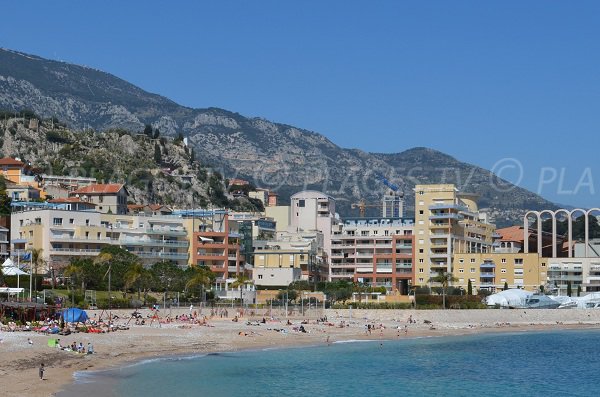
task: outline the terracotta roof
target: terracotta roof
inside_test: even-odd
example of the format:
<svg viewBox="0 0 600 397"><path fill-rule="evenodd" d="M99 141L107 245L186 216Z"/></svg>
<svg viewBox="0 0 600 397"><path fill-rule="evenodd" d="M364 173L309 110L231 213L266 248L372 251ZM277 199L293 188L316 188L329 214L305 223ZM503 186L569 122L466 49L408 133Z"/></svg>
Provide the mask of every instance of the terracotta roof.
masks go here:
<svg viewBox="0 0 600 397"><path fill-rule="evenodd" d="M160 210L158 209L164 208L164 206L159 204L151 204L147 206L153 211Z"/></svg>
<svg viewBox="0 0 600 397"><path fill-rule="evenodd" d="M507 228L497 229L496 232L501 235L500 241L513 241L513 242L517 241L522 242L524 241L523 234L523 226L512 226Z"/></svg>
<svg viewBox="0 0 600 397"><path fill-rule="evenodd" d="M139 210L144 208L144 205L134 204L128 204L127 207L130 210Z"/></svg>
<svg viewBox="0 0 600 397"><path fill-rule="evenodd" d="M74 191L70 192L70 195L81 194L115 194L121 190L125 186L122 184L94 184L87 186Z"/></svg>
<svg viewBox="0 0 600 397"><path fill-rule="evenodd" d="M49 200L47 201L50 203L80 203L95 206L95 204L90 202L84 201L78 198L74 197L71 197L67 198L60 198Z"/></svg>
<svg viewBox="0 0 600 397"><path fill-rule="evenodd" d="M5 157L0 159L0 166L9 165L19 166L23 166L25 165L24 163L20 161L9 157Z"/></svg>

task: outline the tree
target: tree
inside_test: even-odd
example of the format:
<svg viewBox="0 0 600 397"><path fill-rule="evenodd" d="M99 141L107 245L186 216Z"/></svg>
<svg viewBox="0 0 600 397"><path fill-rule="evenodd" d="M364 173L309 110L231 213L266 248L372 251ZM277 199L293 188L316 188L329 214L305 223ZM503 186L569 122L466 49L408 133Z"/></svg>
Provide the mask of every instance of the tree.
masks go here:
<svg viewBox="0 0 600 397"><path fill-rule="evenodd" d="M509 289L508 283L505 281L503 290L505 291Z"/></svg>
<svg viewBox="0 0 600 397"><path fill-rule="evenodd" d="M458 281L458 279L445 269L439 270L437 275L430 278L428 282L433 282L441 284L443 301L443 308L446 308L445 300L446 294L447 289L450 283Z"/></svg>
<svg viewBox="0 0 600 397"><path fill-rule="evenodd" d="M35 282L34 287L34 291L37 291L37 277L38 273L41 268L45 268L46 262L43 257L43 248L31 248L29 251L31 255L31 261L32 271L34 278Z"/></svg>
<svg viewBox="0 0 600 397"><path fill-rule="evenodd" d="M169 290L182 291L185 287L186 282L185 273L181 268L174 263L169 261L162 261L154 264L150 270L153 280L153 289L163 291Z"/></svg>
<svg viewBox="0 0 600 397"><path fill-rule="evenodd" d="M577 297L580 297L580 295L582 291L581 285L578 285L577 290Z"/></svg>
<svg viewBox="0 0 600 397"><path fill-rule="evenodd" d="M572 295L572 287L570 279L567 283L567 296L571 297Z"/></svg>
<svg viewBox="0 0 600 397"><path fill-rule="evenodd" d="M11 210L11 198L7 195L6 190L6 184L4 176L0 175L0 216L10 216Z"/></svg>
<svg viewBox="0 0 600 397"><path fill-rule="evenodd" d="M160 145L157 143L155 143L154 150L154 160L156 164L160 165L162 162L162 158Z"/></svg>
<svg viewBox="0 0 600 397"><path fill-rule="evenodd" d="M471 279L469 279L468 282L467 292L469 296L473 295L473 288Z"/></svg>
<svg viewBox="0 0 600 397"><path fill-rule="evenodd" d="M195 267L191 268L190 277L186 284L186 290L192 289L199 286L201 287L201 297L203 294L205 288L211 284L215 276L213 272L209 268L205 267Z"/></svg>
<svg viewBox="0 0 600 397"><path fill-rule="evenodd" d="M148 136L151 137L152 137L152 126L148 124L146 124L144 128L144 129L143 133Z"/></svg>
<svg viewBox="0 0 600 397"><path fill-rule="evenodd" d="M126 291L136 284L137 288L138 294L138 299L140 298L142 286L145 283L142 283L147 276L147 271L144 267L140 262L136 262L128 269L124 275L124 286Z"/></svg>
<svg viewBox="0 0 600 397"><path fill-rule="evenodd" d="M154 130L153 139L158 139L160 135L160 132L158 128L157 128Z"/></svg>
<svg viewBox="0 0 600 397"><path fill-rule="evenodd" d="M296 300L298 296L298 292L296 290L292 290L286 289L288 290L282 290L278 292L277 299L284 301L287 300L288 303Z"/></svg>
<svg viewBox="0 0 600 397"><path fill-rule="evenodd" d="M253 282L248 277L242 274L241 273L231 285L232 290L233 289L238 288L240 289L240 300L243 305L243 287L248 284L250 284Z"/></svg>

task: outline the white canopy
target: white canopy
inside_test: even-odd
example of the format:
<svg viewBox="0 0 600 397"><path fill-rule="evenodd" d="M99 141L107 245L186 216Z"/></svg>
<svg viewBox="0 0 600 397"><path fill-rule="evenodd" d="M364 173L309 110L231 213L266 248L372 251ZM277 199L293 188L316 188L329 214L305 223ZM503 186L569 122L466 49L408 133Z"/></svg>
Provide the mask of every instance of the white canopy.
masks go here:
<svg viewBox="0 0 600 397"><path fill-rule="evenodd" d="M493 306L498 305L501 307L516 307L524 305L527 298L534 294L533 293L520 289L511 289L503 291L491 295L486 298L486 304L489 306Z"/></svg>
<svg viewBox="0 0 600 397"><path fill-rule="evenodd" d="M8 293L9 295L12 294L22 293L24 289L22 288L16 288L0 287L0 293Z"/></svg>
<svg viewBox="0 0 600 397"><path fill-rule="evenodd" d="M29 274L19 269L10 258L7 258L3 264L2 265L2 272L3 274L8 276L21 275L25 275Z"/></svg>

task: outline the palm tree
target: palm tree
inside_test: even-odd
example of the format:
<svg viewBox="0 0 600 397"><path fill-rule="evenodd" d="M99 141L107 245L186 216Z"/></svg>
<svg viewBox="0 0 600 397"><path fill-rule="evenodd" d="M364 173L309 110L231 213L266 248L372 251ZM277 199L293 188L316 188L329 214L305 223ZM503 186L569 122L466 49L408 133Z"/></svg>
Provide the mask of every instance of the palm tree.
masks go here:
<svg viewBox="0 0 600 397"><path fill-rule="evenodd" d="M133 263L124 275L125 291L135 284L137 284L138 294L138 299L140 298L141 290L143 282L148 278L148 270L139 262Z"/></svg>
<svg viewBox="0 0 600 397"><path fill-rule="evenodd" d="M212 273L209 269L202 267L198 267L194 269L192 277L187 281L186 286L186 290L191 289L195 287L200 286L202 290L201 293L203 294L205 287L211 284L212 280Z"/></svg>
<svg viewBox="0 0 600 397"><path fill-rule="evenodd" d="M81 290L83 291L85 286L84 283L84 272L82 268L81 267L74 264L70 264L70 265L66 267L63 274L68 277L73 278L77 281L81 281Z"/></svg>
<svg viewBox="0 0 600 397"><path fill-rule="evenodd" d="M445 299L447 287L451 284L450 283L458 281L457 277L454 277L452 273L447 271L446 268L438 271L437 275L429 279L429 282L433 282L441 284L442 288L443 304L443 308L446 309Z"/></svg>
<svg viewBox="0 0 600 397"><path fill-rule="evenodd" d="M37 291L37 275L40 269L41 268L45 268L46 262L44 259L42 254L43 250L42 248L31 248L29 251L31 255L31 263L32 271L35 282L34 286L34 290Z"/></svg>
<svg viewBox="0 0 600 397"><path fill-rule="evenodd" d="M103 278L108 274L108 307L110 312L112 304L111 287L111 274L112 266L111 262L113 259L113 255L108 252L102 252L94 259L94 263L99 265L103 265L108 264L107 270Z"/></svg>
<svg viewBox="0 0 600 397"><path fill-rule="evenodd" d="M242 274L239 274L236 279L231 285L232 289L239 288L240 290L240 299L242 305L243 303L243 289L242 287L253 282L253 281L246 276Z"/></svg>

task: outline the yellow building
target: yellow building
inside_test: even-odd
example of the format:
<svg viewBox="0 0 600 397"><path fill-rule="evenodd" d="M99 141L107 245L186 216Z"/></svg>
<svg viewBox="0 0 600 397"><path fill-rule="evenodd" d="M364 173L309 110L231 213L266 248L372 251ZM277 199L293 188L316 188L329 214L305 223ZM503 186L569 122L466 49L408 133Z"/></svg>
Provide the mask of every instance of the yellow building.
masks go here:
<svg viewBox="0 0 600 397"><path fill-rule="evenodd" d="M438 184L434 185L415 185L415 267L416 271L415 280L416 285L431 285L430 278L436 276L440 270L453 271L452 257L456 253L484 253L491 252L495 229L494 225L487 222L484 214L480 214L476 202L477 195L458 192L454 184Z"/></svg>
<svg viewBox="0 0 600 397"><path fill-rule="evenodd" d="M493 292L504 289L505 282L509 288L522 288L529 291L539 290L540 285L545 285L547 281L548 258L539 257L536 253L456 253L453 257L453 275L458 280L451 285L467 290L469 280L471 280L474 294L480 290L486 290Z"/></svg>

